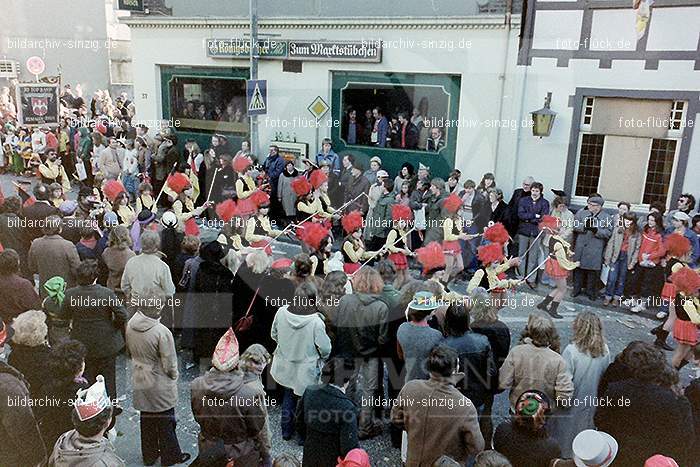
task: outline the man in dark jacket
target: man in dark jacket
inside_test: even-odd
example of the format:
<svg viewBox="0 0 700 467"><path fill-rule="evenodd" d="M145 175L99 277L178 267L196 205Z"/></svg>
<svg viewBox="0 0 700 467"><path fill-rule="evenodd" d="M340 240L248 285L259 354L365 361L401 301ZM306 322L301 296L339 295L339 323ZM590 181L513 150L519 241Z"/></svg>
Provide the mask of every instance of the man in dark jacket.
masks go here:
<svg viewBox="0 0 700 467"><path fill-rule="evenodd" d="M398 119L399 125L397 139L400 148L405 149L417 149L419 132L417 127L408 119L405 113L398 113Z"/></svg>
<svg viewBox="0 0 700 467"><path fill-rule="evenodd" d="M98 265L95 260L86 260L81 262L76 271L78 286L66 290L63 305L63 315L72 322L71 338L81 342L86 347L85 376L89 383L95 382L97 375L103 375L109 396L113 399L117 398L116 385L116 356L124 346L123 331L127 320L127 313L122 302L112 290L97 284Z"/></svg>
<svg viewBox="0 0 700 467"><path fill-rule="evenodd" d="M283 171L286 162L279 154L279 148L275 145L270 145L269 153L263 163L263 167L269 178L271 193L271 198L273 201L277 199L277 189L279 178Z"/></svg>
<svg viewBox="0 0 700 467"><path fill-rule="evenodd" d="M42 236L42 225L46 217L53 215L61 215L60 210L52 205L49 200L50 191L47 185L40 183L34 187L33 192L36 202L33 204L22 209L23 218L26 223L27 227L23 229L24 241L27 252L33 240Z"/></svg>
<svg viewBox="0 0 700 467"><path fill-rule="evenodd" d="M210 199L216 203L222 202L227 199L235 199L235 183L237 176L232 166L232 156L227 153L221 153L218 158L218 163L219 167L217 171L212 170L212 177L215 177L211 187ZM209 187L199 187L203 189L209 190Z"/></svg>
<svg viewBox="0 0 700 467"><path fill-rule="evenodd" d="M550 214L549 202L542 196L543 186L540 182L533 182L530 187L530 196L520 198L518 205L518 256L522 258L520 265L520 272L521 276L527 276L527 283L533 288L537 281L537 273L534 272L540 263L540 246L542 243L542 237L539 233L539 223L544 216Z"/></svg>
<svg viewBox="0 0 700 467"><path fill-rule="evenodd" d="M379 294L383 291L383 281L377 270L367 267L359 270L353 277L354 293L342 296L339 302L336 317L336 355L355 365L355 371L348 390L351 397L360 404L359 433L360 439L369 438L381 433L381 427L374 421L373 408L369 402L378 387L379 367L380 360L378 356L381 348L388 341L388 307ZM361 385L356 383L360 379Z"/></svg>
<svg viewBox="0 0 700 467"><path fill-rule="evenodd" d="M24 241L21 228L19 228L21 221L19 215L21 207L21 202L20 198L16 196L5 198L0 210L0 243L4 249L14 249L19 255L21 264L26 266L26 261L28 250Z"/></svg>
<svg viewBox="0 0 700 467"><path fill-rule="evenodd" d="M535 182L534 177L528 176L523 179L522 188L518 188L514 191L510 200L508 203L508 210L506 227L512 239L516 237L519 223L518 213L519 203L521 198L526 197L530 195L530 186ZM514 241L509 244L509 252L511 256L517 255L517 245Z"/></svg>
<svg viewBox="0 0 700 467"><path fill-rule="evenodd" d="M46 449L31 407L25 403L30 397L28 389L23 377L18 371L0 360L0 441L0 464L15 467L34 467L43 463L46 458ZM4 345L0 336L0 348Z"/></svg>
<svg viewBox="0 0 700 467"><path fill-rule="evenodd" d="M297 430L305 440L303 452L303 467L325 467L334 465L338 458L344 458L350 450L359 447L357 427L357 406L345 394L352 371L345 368L342 359L332 359L325 364L322 370L321 379L322 385L308 386L298 404L296 418Z"/></svg>
<svg viewBox="0 0 700 467"><path fill-rule="evenodd" d="M370 186L369 182L363 174L364 168L357 162L355 162L351 170L351 174L352 176L349 182L345 187L344 198L344 203L349 203L344 212L350 212L354 210L357 210L361 212L363 216L367 214L368 208L368 199L365 195L368 193Z"/></svg>

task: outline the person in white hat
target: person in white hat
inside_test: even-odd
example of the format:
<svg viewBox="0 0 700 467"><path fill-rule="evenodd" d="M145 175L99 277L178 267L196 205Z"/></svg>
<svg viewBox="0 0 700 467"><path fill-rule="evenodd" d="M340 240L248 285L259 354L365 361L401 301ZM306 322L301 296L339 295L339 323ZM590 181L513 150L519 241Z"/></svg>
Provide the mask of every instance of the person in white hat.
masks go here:
<svg viewBox="0 0 700 467"><path fill-rule="evenodd" d="M377 179L377 173L381 170L382 162L379 156L374 156L370 158L369 167L363 174L368 181L372 184L376 183Z"/></svg>
<svg viewBox="0 0 700 467"><path fill-rule="evenodd" d="M83 465L113 467L125 466L125 462L118 457L110 440L104 436L112 420L113 408L106 391L104 379L101 375L98 375L94 384L86 389L79 390L75 402L72 418L74 429L67 432L60 436L48 461L48 466L52 467L76 465Z"/></svg>
<svg viewBox="0 0 700 467"><path fill-rule="evenodd" d="M670 226L667 230L667 234L671 232L677 233L687 238L691 246L691 250L687 262L691 268L695 268L699 265L700 257L700 240L698 236L692 228L690 228L691 218L689 215L684 212L679 210L672 215Z"/></svg>
<svg viewBox="0 0 700 467"><path fill-rule="evenodd" d="M574 438L572 446L574 463L578 467L606 467L612 464L618 452L618 443L612 436L605 432L589 429L581 432Z"/></svg>

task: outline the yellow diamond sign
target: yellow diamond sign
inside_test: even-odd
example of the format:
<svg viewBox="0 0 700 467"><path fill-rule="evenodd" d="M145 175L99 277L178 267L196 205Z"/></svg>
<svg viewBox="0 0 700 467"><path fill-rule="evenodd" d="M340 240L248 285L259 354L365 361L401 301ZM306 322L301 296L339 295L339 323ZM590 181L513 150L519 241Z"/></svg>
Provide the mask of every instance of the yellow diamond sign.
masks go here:
<svg viewBox="0 0 700 467"><path fill-rule="evenodd" d="M317 96L312 103L308 107L309 112L318 120L329 110L329 105L319 96Z"/></svg>

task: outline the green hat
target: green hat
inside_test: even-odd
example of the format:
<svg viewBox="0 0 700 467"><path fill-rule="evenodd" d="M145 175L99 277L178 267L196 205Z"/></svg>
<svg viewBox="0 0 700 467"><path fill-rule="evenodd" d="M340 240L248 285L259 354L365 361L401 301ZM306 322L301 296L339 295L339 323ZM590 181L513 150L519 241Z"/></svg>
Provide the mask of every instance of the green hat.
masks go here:
<svg viewBox="0 0 700 467"><path fill-rule="evenodd" d="M437 309L439 305L437 300L434 294L430 292L426 291L420 291L415 293L412 301L410 302L409 307L414 310L432 310Z"/></svg>
<svg viewBox="0 0 700 467"><path fill-rule="evenodd" d="M47 293L47 295L53 299L60 305L62 304L64 299L65 295L66 284L64 279L60 276L54 276L45 282L43 286Z"/></svg>

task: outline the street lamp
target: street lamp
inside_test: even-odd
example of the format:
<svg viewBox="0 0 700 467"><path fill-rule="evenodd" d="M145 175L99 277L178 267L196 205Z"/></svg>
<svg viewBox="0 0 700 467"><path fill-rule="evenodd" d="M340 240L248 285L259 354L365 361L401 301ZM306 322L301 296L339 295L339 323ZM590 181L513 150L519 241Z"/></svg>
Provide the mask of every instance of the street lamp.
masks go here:
<svg viewBox="0 0 700 467"><path fill-rule="evenodd" d="M552 93L548 92L544 103L544 107L538 110L531 112L533 127L532 126L533 136L541 137L550 135L553 125L557 113L551 110L550 107Z"/></svg>

